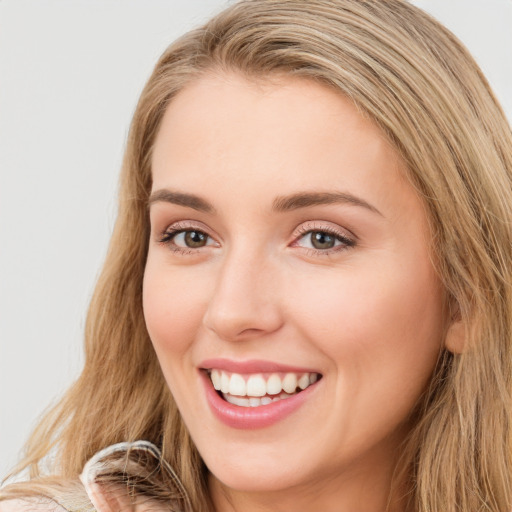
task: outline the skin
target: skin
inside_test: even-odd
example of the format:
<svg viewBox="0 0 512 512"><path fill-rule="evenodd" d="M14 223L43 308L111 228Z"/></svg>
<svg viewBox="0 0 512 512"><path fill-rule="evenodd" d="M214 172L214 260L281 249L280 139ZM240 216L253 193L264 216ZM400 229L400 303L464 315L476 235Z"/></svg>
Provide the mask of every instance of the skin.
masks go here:
<svg viewBox="0 0 512 512"><path fill-rule="evenodd" d="M164 375L192 437L211 474L210 489L217 511L268 511L382 512L386 506L399 447L409 429L409 415L429 380L441 348L446 327L442 287L432 265L429 248L430 236L422 202L406 178L405 164L374 123L362 117L350 101L325 86L303 79L281 78L255 83L232 73L203 76L183 90L167 108L155 145L153 157L153 193L165 189L201 196L216 209L211 213L161 200L150 203L151 236L144 282L144 309L147 326ZM323 375L312 395L297 411L272 426L254 430L232 429L215 418L208 407L198 369L202 360L218 357L241 361L260 359L314 369ZM344 192L365 201L370 207L344 202L309 206L282 212L271 209L275 198L301 192ZM334 230L354 242L350 246L338 241L332 251L313 247L310 231ZM206 246L187 249L183 233L162 243L163 233L170 227L207 233Z"/></svg>

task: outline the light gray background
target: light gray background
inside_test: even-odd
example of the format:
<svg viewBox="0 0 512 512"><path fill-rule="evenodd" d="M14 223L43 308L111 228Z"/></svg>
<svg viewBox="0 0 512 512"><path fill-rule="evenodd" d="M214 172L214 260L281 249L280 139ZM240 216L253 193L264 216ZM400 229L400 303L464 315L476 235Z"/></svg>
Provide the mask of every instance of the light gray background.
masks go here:
<svg viewBox="0 0 512 512"><path fill-rule="evenodd" d="M82 358L81 341L86 308L103 258L115 215L115 196L118 174L129 123L138 95L158 56L177 35L202 22L228 2L220 0L0 0L0 478L14 464L24 441L42 410L59 396L79 372ZM490 80L510 119L512 113L512 0L416 0L416 4L428 10L455 32L471 50Z"/></svg>

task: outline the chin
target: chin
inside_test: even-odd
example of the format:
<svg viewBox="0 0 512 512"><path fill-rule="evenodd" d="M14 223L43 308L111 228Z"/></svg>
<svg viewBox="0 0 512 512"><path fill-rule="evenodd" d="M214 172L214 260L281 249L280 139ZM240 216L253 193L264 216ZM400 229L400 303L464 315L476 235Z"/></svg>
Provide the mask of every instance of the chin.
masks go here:
<svg viewBox="0 0 512 512"><path fill-rule="evenodd" d="M213 479L219 482L221 486L226 487L234 491L248 493L269 493L281 491L298 486L306 479L301 477L294 468L276 467L276 460L269 463L260 465L226 466L209 468Z"/></svg>

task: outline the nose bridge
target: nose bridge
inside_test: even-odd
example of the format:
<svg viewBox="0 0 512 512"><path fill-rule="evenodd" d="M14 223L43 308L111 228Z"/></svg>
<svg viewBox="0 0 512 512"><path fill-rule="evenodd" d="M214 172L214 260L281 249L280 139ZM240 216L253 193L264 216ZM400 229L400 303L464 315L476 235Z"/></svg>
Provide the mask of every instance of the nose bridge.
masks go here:
<svg viewBox="0 0 512 512"><path fill-rule="evenodd" d="M213 331L222 339L233 340L256 336L275 331L281 324L280 312L275 287L275 270L270 259L266 257L263 250L257 250L249 244L240 243L234 245L224 256L218 272L214 289L204 317L204 323L207 328Z"/></svg>

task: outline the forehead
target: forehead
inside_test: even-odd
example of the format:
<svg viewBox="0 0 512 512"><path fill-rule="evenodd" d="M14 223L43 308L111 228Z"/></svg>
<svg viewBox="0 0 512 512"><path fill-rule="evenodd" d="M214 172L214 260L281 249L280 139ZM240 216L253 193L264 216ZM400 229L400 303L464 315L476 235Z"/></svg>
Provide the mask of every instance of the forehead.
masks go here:
<svg viewBox="0 0 512 512"><path fill-rule="evenodd" d="M186 191L191 187L209 194L220 194L222 185L228 180L232 191L236 190L238 197L266 191L270 204L273 194L292 193L310 189L329 191L333 189L364 195L370 200L383 201L392 189L400 193L408 187L405 164L377 125L366 117L345 97L325 85L304 78L280 77L267 81L251 81L236 74L204 76L182 90L170 104L163 118L152 155L153 189L166 187Z"/></svg>
<svg viewBox="0 0 512 512"><path fill-rule="evenodd" d="M307 138L312 143L326 141L329 130L333 139L342 133L344 140L349 144L354 140L386 146L391 154L393 149L380 129L362 113L358 111L354 104L334 89L310 79L285 76L275 76L268 79L248 79L236 73L224 74L219 73L204 76L194 81L183 89L171 102L163 118L156 142L154 162L158 159L159 150L170 144L184 150L192 146L194 139L214 143L219 150L226 149L222 143L221 134L229 132L230 140L225 142L231 151L235 149L230 143L235 139L247 149L251 140L253 147L263 144L277 143L286 150L285 142L292 142L291 136Z"/></svg>

